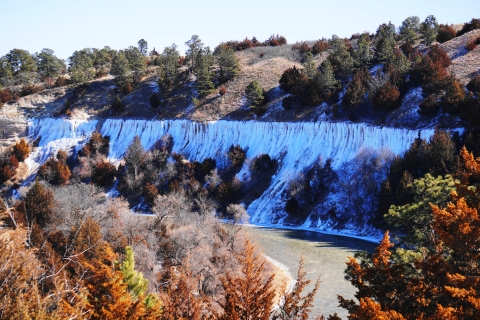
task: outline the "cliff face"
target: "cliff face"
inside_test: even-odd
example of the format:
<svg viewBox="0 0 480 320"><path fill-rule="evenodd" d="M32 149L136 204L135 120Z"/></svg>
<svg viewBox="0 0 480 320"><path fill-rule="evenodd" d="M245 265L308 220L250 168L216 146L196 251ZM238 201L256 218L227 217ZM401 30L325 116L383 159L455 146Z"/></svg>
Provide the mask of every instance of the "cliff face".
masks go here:
<svg viewBox="0 0 480 320"><path fill-rule="evenodd" d="M427 138L433 134L433 130L418 131L383 127L377 127L361 124L320 122L316 123L297 123L220 121L203 124L184 120L158 121L132 120L82 121L55 119L34 119L29 122L28 133L31 139L40 139L39 146L27 160L32 176L38 166L59 149L77 151L92 132L97 130L110 138L109 159L114 162L119 162L135 136L139 136L145 149L149 149L163 136L167 134L172 136L174 144L173 151L184 155L187 159L201 161L208 157L215 158L220 164L224 159L230 145L238 145L247 150L247 161L237 175L240 180L248 180L250 173L248 161L261 154L267 154L273 159L278 159L278 168L272 179L269 188L247 207L252 223L265 224L285 224L287 215L283 209L285 200L282 196L289 182L310 167L320 159L333 159L333 170L340 170L345 163L356 162L357 156L366 150L387 152L391 154L399 154L406 150L416 137ZM311 216L307 221L307 227L329 228Z"/></svg>

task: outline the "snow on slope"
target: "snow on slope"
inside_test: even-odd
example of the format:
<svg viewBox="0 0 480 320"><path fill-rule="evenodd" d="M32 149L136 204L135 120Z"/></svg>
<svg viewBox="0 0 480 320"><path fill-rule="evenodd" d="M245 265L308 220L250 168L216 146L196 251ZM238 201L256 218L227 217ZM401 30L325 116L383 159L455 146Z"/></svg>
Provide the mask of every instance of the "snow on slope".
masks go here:
<svg viewBox="0 0 480 320"><path fill-rule="evenodd" d="M339 168L342 163L354 159L358 152L366 148L377 150L386 148L395 154L399 154L406 150L416 137L429 138L433 133L433 129L418 131L413 130L371 126L364 124L336 123L326 122L309 123L220 121L207 123L199 123L183 120L148 121L144 120L107 120L101 125L100 132L104 135L110 136L110 144L109 159L114 162L120 161L135 135L139 136L145 149L150 149L165 133L172 135L174 143L173 152L182 153L187 159L201 161L208 157L219 158L226 153L231 145L238 145L247 150L247 160L261 154L268 154L279 161L279 171L273 176L271 185L260 198L251 203L248 209L252 223L272 223L271 211L281 199L281 195L289 180L311 165L321 157L324 159L333 158L333 169ZM59 119L34 119L29 122L29 135L32 140L41 137L39 146L28 159L28 163L32 169L31 173L53 153L60 149L78 148L98 125L96 121L87 122L71 121ZM241 179L248 176L248 163L237 176Z"/></svg>

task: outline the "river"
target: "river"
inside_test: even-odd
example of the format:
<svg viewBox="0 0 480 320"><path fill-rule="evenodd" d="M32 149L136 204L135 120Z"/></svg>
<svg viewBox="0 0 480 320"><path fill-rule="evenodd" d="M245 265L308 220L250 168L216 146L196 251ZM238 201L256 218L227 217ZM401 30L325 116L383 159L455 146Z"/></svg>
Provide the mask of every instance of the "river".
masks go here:
<svg viewBox="0 0 480 320"><path fill-rule="evenodd" d="M353 256L356 251L364 251L373 252L377 244L354 238L324 234L311 231L265 228L246 226L245 229L255 243L271 258L279 262L287 267L293 278L296 278L299 259L304 255L307 278L312 280L311 286L307 288L308 292L313 287L313 283L319 275L321 279L321 284L316 296L311 317L321 314L327 316L336 312L345 320L348 312L338 306L337 293L346 298L353 298L356 288L344 279L345 262L348 261L348 256Z"/></svg>

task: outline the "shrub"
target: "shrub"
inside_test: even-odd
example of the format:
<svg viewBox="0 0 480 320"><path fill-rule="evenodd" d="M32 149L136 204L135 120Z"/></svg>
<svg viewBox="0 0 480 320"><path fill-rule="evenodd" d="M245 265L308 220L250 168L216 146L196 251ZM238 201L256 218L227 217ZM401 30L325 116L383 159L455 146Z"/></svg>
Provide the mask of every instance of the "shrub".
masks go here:
<svg viewBox="0 0 480 320"><path fill-rule="evenodd" d="M123 93L127 95L131 93L133 89L130 83L130 82L127 81L122 87L122 89Z"/></svg>
<svg viewBox="0 0 480 320"><path fill-rule="evenodd" d="M251 164L250 165L250 169L252 173L257 174L262 174L269 171L275 165L276 161L271 159L271 157L267 154L261 154L254 158Z"/></svg>
<svg viewBox="0 0 480 320"><path fill-rule="evenodd" d="M446 87L445 94L442 98L442 107L444 111L449 113L453 115L457 115L461 112L460 107L462 103L465 99L465 91L461 83L455 78L451 77L448 81Z"/></svg>
<svg viewBox="0 0 480 320"><path fill-rule="evenodd" d="M443 43L450 40L455 38L456 36L456 32L452 25L444 24L440 24L439 26L438 33L436 39L439 43Z"/></svg>
<svg viewBox="0 0 480 320"><path fill-rule="evenodd" d="M220 86L219 90L219 94L222 96L224 96L226 94L227 90L225 87L226 86L221 85L223 86Z"/></svg>
<svg viewBox="0 0 480 320"><path fill-rule="evenodd" d="M470 51L474 50L477 46L476 39L472 37L473 38L471 38L467 41L466 48L469 52Z"/></svg>
<svg viewBox="0 0 480 320"><path fill-rule="evenodd" d="M263 58L264 56L264 52L261 52L259 56L261 57L259 58Z"/></svg>
<svg viewBox="0 0 480 320"><path fill-rule="evenodd" d="M157 94L155 93L153 93L150 98L149 102L151 107L155 109L159 107L161 104L161 102Z"/></svg>
<svg viewBox="0 0 480 320"><path fill-rule="evenodd" d="M413 46L411 41L408 40L400 46L400 48L405 55L407 56L413 53Z"/></svg>
<svg viewBox="0 0 480 320"><path fill-rule="evenodd" d="M480 19L471 18L473 19L469 22L465 23L461 30L457 32L457 37L467 33L476 29L480 29Z"/></svg>
<svg viewBox="0 0 480 320"><path fill-rule="evenodd" d="M301 43L301 44L297 42L296 44L292 46L292 50L296 50L300 52L302 54L304 54L311 51L311 49L306 42Z"/></svg>
<svg viewBox="0 0 480 320"><path fill-rule="evenodd" d="M389 83L391 82L386 82L374 95L372 98L372 102L373 106L376 110L391 110L395 109L399 106L400 102L399 98L400 96L400 92L397 87Z"/></svg>
<svg viewBox="0 0 480 320"><path fill-rule="evenodd" d="M466 85L467 89L473 92L480 93L480 74L478 74Z"/></svg>
<svg viewBox="0 0 480 320"><path fill-rule="evenodd" d="M365 69L361 69L356 72L347 88L346 92L342 100L342 104L349 106L361 103L367 91L367 84L370 77L369 71Z"/></svg>
<svg viewBox="0 0 480 320"><path fill-rule="evenodd" d="M1 99L2 103L6 103L12 100L13 98L11 93L9 89L5 88L0 92L0 101Z"/></svg>
<svg viewBox="0 0 480 320"><path fill-rule="evenodd" d="M431 94L424 99L419 106L419 114L426 116L432 116L437 114L440 108L440 104L436 95L432 94Z"/></svg>
<svg viewBox="0 0 480 320"><path fill-rule="evenodd" d="M282 99L282 107L286 110L291 110L294 106L294 102L295 104L296 98L292 95L288 95Z"/></svg>
<svg viewBox="0 0 480 320"><path fill-rule="evenodd" d="M115 178L117 172L115 166L108 161L102 160L95 165L92 171L92 182L97 185L102 187L107 186L112 184Z"/></svg>
<svg viewBox="0 0 480 320"><path fill-rule="evenodd" d="M119 96L117 95L113 103L112 104L112 109L117 112L122 112L125 108Z"/></svg>
<svg viewBox="0 0 480 320"><path fill-rule="evenodd" d="M448 68L451 64L452 62L445 50L443 49L438 45L432 45L430 49L427 54L432 60L435 64L439 64L440 66L444 68Z"/></svg>
<svg viewBox="0 0 480 320"><path fill-rule="evenodd" d="M305 88L308 83L308 77L304 74L298 69L294 66L293 68L290 68L284 71L279 81L279 85L282 90L286 92L291 93L294 95L298 96L302 94Z"/></svg>
<svg viewBox="0 0 480 320"><path fill-rule="evenodd" d="M246 157L246 151L243 149L238 145L234 146L232 144L227 153L227 156L233 167L234 166L241 166L243 163Z"/></svg>
<svg viewBox="0 0 480 320"><path fill-rule="evenodd" d="M143 190L142 194L143 194L145 201L149 207L153 207L155 203L155 200L157 196L159 193L157 188L153 185L148 182L147 182L144 187Z"/></svg>
<svg viewBox="0 0 480 320"><path fill-rule="evenodd" d="M67 85L67 81L65 77L61 76L58 76L56 80L54 86L57 87L62 87L66 85Z"/></svg>
<svg viewBox="0 0 480 320"><path fill-rule="evenodd" d="M15 144L13 148L13 152L17 159L22 162L23 161L27 158L30 152L30 149L28 145L24 139L22 138L20 141Z"/></svg>
<svg viewBox="0 0 480 320"><path fill-rule="evenodd" d="M44 90L43 86L37 85L39 86L33 85L35 84L30 84L30 85L23 87L21 92L21 96L25 96L33 94L40 92Z"/></svg>
<svg viewBox="0 0 480 320"><path fill-rule="evenodd" d="M328 49L328 43L327 41L319 40L312 46L311 51L313 55L316 55L325 51Z"/></svg>

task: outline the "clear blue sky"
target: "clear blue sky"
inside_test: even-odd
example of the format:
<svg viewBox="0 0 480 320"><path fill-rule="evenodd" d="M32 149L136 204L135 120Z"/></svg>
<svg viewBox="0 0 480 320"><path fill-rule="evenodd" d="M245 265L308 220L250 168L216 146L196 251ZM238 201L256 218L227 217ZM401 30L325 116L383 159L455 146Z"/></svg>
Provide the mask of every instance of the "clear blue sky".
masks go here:
<svg viewBox="0 0 480 320"><path fill-rule="evenodd" d="M128 1L114 0L80 0L76 1L44 0L0 0L1 33L0 56L15 48L25 49L33 53L45 48L53 49L60 58L67 59L74 50L90 47L100 48L107 45L115 49L122 49L132 45L136 46L139 39L143 38L148 41L149 50L156 46L157 51L162 51L164 47L176 43L181 51L185 50L184 43L194 34L198 34L204 43L212 48L222 41L255 36L262 41L274 33L284 35L290 44L302 40L313 40L323 37L327 38L334 34L345 37L357 32L367 31L374 32L379 24L390 21L398 27L407 16L418 15L422 21L427 15L434 14L440 23L461 23L480 17L480 0L377 0L373 1L363 0L293 0L285 1L253 0L231 1L209 0L132 0Z"/></svg>

